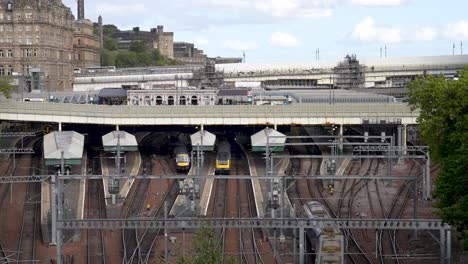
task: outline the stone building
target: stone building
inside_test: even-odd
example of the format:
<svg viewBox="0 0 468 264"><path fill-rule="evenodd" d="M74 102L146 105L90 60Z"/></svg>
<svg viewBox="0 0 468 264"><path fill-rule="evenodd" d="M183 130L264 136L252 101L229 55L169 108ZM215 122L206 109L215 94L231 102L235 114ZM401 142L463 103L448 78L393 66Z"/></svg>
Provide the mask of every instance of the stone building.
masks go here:
<svg viewBox="0 0 468 264"><path fill-rule="evenodd" d="M174 59L174 50L173 46L174 32L165 32L163 26L159 25L157 28L153 28L149 31L141 31L139 27L136 27L131 30L124 31L120 31L113 33L112 37L117 39L118 43L119 49L129 49L132 42L139 41L145 43L148 49L152 49L159 50L160 54L165 57L170 59Z"/></svg>
<svg viewBox="0 0 468 264"><path fill-rule="evenodd" d="M59 0L46 0L24 1L0 0L0 75L12 75L17 83L25 83L28 90L42 90L46 88L49 91L63 91L72 89L73 73L73 36L74 18L70 9Z"/></svg>
<svg viewBox="0 0 468 264"><path fill-rule="evenodd" d="M197 49L193 43L181 42L176 42L173 44L174 48L174 57L177 62L180 62L186 64L198 64L202 65L206 63L208 57L204 54L203 50Z"/></svg>
<svg viewBox="0 0 468 264"><path fill-rule="evenodd" d="M100 66L100 54L102 42L102 16L99 17L99 34L95 34L94 29L94 25L89 19L85 19L85 13L84 0L79 0L77 5L78 9L77 11L78 17L74 24L74 69L84 69L90 67L95 67Z"/></svg>
<svg viewBox="0 0 468 264"><path fill-rule="evenodd" d="M170 59L174 59L174 50L173 46L174 42L174 33L172 32L164 32L164 29L162 25L158 25L156 29L152 29L151 31L154 35L155 37L153 41L153 45L154 49L159 50L160 54L165 57Z"/></svg>

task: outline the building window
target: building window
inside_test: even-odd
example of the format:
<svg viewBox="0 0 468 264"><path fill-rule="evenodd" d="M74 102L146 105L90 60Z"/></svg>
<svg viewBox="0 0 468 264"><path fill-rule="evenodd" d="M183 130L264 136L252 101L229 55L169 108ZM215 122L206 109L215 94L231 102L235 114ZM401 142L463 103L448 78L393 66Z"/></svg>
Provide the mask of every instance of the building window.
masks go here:
<svg viewBox="0 0 468 264"><path fill-rule="evenodd" d="M81 60L81 54L79 53L77 53L77 60Z"/></svg>
<svg viewBox="0 0 468 264"><path fill-rule="evenodd" d="M3 30L3 25L0 25L0 32L4 31Z"/></svg>
<svg viewBox="0 0 468 264"><path fill-rule="evenodd" d="M26 13L25 16L26 19L32 19L32 13Z"/></svg>
<svg viewBox="0 0 468 264"><path fill-rule="evenodd" d="M0 75L3 75L1 76L5 75L5 70L3 65L0 65Z"/></svg>
<svg viewBox="0 0 468 264"><path fill-rule="evenodd" d="M13 43L13 39L12 36L7 36L7 43Z"/></svg>
<svg viewBox="0 0 468 264"><path fill-rule="evenodd" d="M2 38L4 37L0 35L0 43L3 43L4 39Z"/></svg>
<svg viewBox="0 0 468 264"><path fill-rule="evenodd" d="M36 57L37 57L38 51L37 53L37 49L34 49L33 52L33 56Z"/></svg>
<svg viewBox="0 0 468 264"><path fill-rule="evenodd" d="M7 75L11 76L12 74L13 76L13 66L11 65L9 65L7 71Z"/></svg>
<svg viewBox="0 0 468 264"><path fill-rule="evenodd" d="M24 52L24 57L29 58L33 57L32 56L32 49L25 49Z"/></svg>
<svg viewBox="0 0 468 264"><path fill-rule="evenodd" d="M32 67L31 65L27 65L26 68L26 73L25 71L26 75L30 75Z"/></svg>
<svg viewBox="0 0 468 264"><path fill-rule="evenodd" d="M0 58L3 58L4 56L4 51L2 50L0 50Z"/></svg>
<svg viewBox="0 0 468 264"><path fill-rule="evenodd" d="M14 54L13 55L13 50L8 50L7 52L7 56L8 58L12 58Z"/></svg>
<svg viewBox="0 0 468 264"><path fill-rule="evenodd" d="M40 42L40 36L38 36L40 35L36 36L36 44L39 44Z"/></svg>
<svg viewBox="0 0 468 264"><path fill-rule="evenodd" d="M40 26L38 25L37 26L36 24L35 29L37 33L40 29Z"/></svg>
<svg viewBox="0 0 468 264"><path fill-rule="evenodd" d="M31 36L27 36L26 39L26 44L28 45L32 45L32 37Z"/></svg>
<svg viewBox="0 0 468 264"><path fill-rule="evenodd" d="M81 45L81 39L79 37L78 41L78 45Z"/></svg>
<svg viewBox="0 0 468 264"><path fill-rule="evenodd" d="M22 36L18 36L18 43L22 43Z"/></svg>
<svg viewBox="0 0 468 264"><path fill-rule="evenodd" d="M10 14L6 14L6 19L7 21L11 21L11 15Z"/></svg>
<svg viewBox="0 0 468 264"><path fill-rule="evenodd" d="M31 26L27 25L25 28L25 31L31 31Z"/></svg>
<svg viewBox="0 0 468 264"><path fill-rule="evenodd" d="M13 29L12 25L7 25L6 27L6 31L10 31L9 32L13 31Z"/></svg>
<svg viewBox="0 0 468 264"><path fill-rule="evenodd" d="M3 17L3 13L0 13L0 20L3 20L4 16Z"/></svg>

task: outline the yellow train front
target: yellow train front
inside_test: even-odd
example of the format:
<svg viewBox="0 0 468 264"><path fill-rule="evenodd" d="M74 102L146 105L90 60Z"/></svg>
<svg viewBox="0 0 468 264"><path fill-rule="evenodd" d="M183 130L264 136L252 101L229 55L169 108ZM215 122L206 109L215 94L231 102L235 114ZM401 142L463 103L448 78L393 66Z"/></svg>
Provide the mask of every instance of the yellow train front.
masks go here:
<svg viewBox="0 0 468 264"><path fill-rule="evenodd" d="M223 174L230 174L231 166L231 150L229 142L226 141L222 141L218 143L217 148L217 155L216 160L215 173L216 175Z"/></svg>
<svg viewBox="0 0 468 264"><path fill-rule="evenodd" d="M184 146L178 146L174 149L174 153L176 162L176 168L177 172L188 172L190 169L190 158L189 153L186 147Z"/></svg>

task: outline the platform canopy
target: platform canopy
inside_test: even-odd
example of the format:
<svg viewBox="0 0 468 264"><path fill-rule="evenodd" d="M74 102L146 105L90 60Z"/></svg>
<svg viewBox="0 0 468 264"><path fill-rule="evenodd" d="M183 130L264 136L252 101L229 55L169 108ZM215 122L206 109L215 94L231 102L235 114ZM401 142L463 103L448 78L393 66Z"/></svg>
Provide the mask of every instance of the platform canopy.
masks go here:
<svg viewBox="0 0 468 264"><path fill-rule="evenodd" d="M251 136L251 139L252 151L257 152L265 152L267 141L267 137L270 137L268 141L270 150L275 152L279 152L284 150L284 144L286 141L285 135L271 128L267 128ZM284 138L270 138L273 136L281 136Z"/></svg>
<svg viewBox="0 0 468 264"><path fill-rule="evenodd" d="M190 136L192 144L192 151L196 151L199 146L200 150L207 151L213 151L214 149L216 139L216 135L213 134L205 130L201 130L196 133ZM202 140L202 134L203 136L203 143Z"/></svg>
<svg viewBox="0 0 468 264"><path fill-rule="evenodd" d="M62 151L65 165L80 165L83 157L84 136L83 135L73 131L59 131L50 133L44 136L44 140L43 144L45 164L48 165L55 165L57 166L61 164L61 155Z"/></svg>
<svg viewBox="0 0 468 264"><path fill-rule="evenodd" d="M104 151L109 152L116 152L118 144L120 144L120 151L124 152L133 151L138 151L138 144L136 139L135 136L124 131L113 131L103 136L102 139L103 143Z"/></svg>

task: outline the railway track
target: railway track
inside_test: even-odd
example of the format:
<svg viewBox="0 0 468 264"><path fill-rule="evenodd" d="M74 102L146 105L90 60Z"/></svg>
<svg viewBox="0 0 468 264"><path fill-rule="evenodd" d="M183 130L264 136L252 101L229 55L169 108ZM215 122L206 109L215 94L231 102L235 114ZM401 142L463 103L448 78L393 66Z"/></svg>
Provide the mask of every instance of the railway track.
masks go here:
<svg viewBox="0 0 468 264"><path fill-rule="evenodd" d="M137 239L139 246L139 252L141 252L138 258L144 260L143 263L149 263L150 259L153 255L152 252L157 240L163 231L163 229L147 229L140 232L137 231ZM164 197L155 205L156 209L148 217L160 218L164 217L164 205L166 201L170 207L173 205L177 196L177 181L173 180L168 180L169 191L165 193ZM163 174L168 175L175 174L174 168L170 166L171 160L163 159L164 160L159 160L160 166L163 172Z"/></svg>
<svg viewBox="0 0 468 264"><path fill-rule="evenodd" d="M28 183L27 186L27 190L25 204L23 208L23 215L20 236L18 243L18 252L17 263L28 261L35 261L36 241L36 235L38 232L39 228L37 219L40 219L40 213L39 209L40 205L39 194L39 183Z"/></svg>
<svg viewBox="0 0 468 264"><path fill-rule="evenodd" d="M226 201L227 187L227 180L223 179L216 179L214 186L214 190L213 190L215 194L210 207L209 206L210 214L212 218L224 218L227 213ZM216 250L220 249L224 263L224 258L225 238L226 232L225 228L220 229L216 229L215 232L218 238L217 241Z"/></svg>
<svg viewBox="0 0 468 264"><path fill-rule="evenodd" d="M124 249L124 255L125 263L149 263L154 254L153 248L154 249L157 240L160 236L162 229L145 229L143 230L131 230L123 231L122 241ZM144 211L145 201L151 180L145 180L139 181L136 189L133 193L129 204L129 208L125 215L128 218L139 217L141 212ZM164 203L167 201L170 207L174 203L177 196L177 182L174 180L167 180L168 190L164 192L164 196L154 204L152 204L155 209L148 214L144 214L147 217L161 218L164 217ZM151 165L151 168L147 171L151 171L155 174L167 174L165 175L175 174L174 168L171 167L171 160L164 157L161 159L155 159L156 166ZM151 164L151 160L147 154L144 158L145 163ZM153 180L156 181L167 181L165 180ZM162 170L157 172L153 170Z"/></svg>
<svg viewBox="0 0 468 264"><path fill-rule="evenodd" d="M254 228L242 228L239 230L241 253L241 263L265 263L257 245L255 230ZM239 212L238 213L240 217L255 217L256 215L255 204L251 204L254 202L253 195L253 191L251 181L247 180L238 180L238 208ZM241 175L245 174L245 170L240 168L240 162L236 159L235 170L237 173ZM243 164L247 163L245 159L242 159Z"/></svg>
<svg viewBox="0 0 468 264"><path fill-rule="evenodd" d="M103 184L101 180L88 180L87 210L87 214L88 218L93 219L106 219L105 207L105 203L103 195ZM87 263L106 263L106 256L104 238L104 230L88 230L86 231L87 235Z"/></svg>
<svg viewBox="0 0 468 264"><path fill-rule="evenodd" d="M17 242L16 259L16 263L35 261L36 245L36 238L39 228L37 219L40 219L40 190L39 188L40 184L36 183L26 183L26 189L22 213L20 230ZM30 155L21 158L16 167L12 168L12 175L16 175L18 174L23 175L34 174L34 169L39 166L40 166L41 140L32 138L27 143L27 147L32 147L35 151L35 155Z"/></svg>

